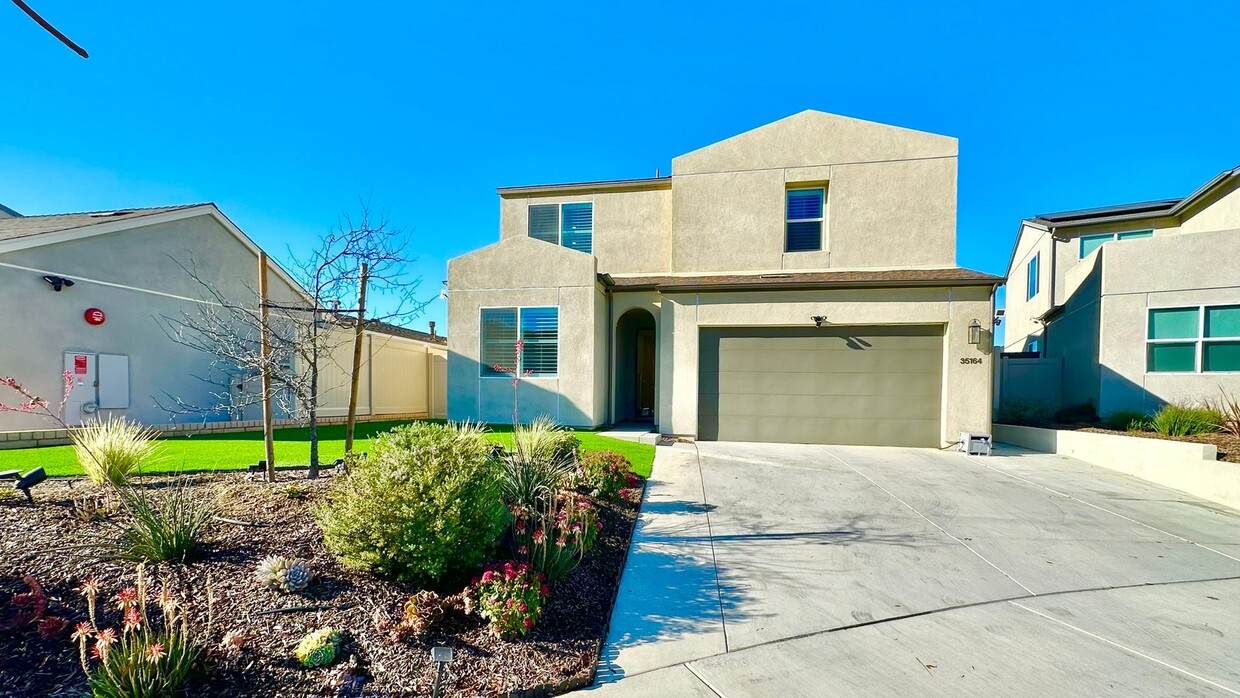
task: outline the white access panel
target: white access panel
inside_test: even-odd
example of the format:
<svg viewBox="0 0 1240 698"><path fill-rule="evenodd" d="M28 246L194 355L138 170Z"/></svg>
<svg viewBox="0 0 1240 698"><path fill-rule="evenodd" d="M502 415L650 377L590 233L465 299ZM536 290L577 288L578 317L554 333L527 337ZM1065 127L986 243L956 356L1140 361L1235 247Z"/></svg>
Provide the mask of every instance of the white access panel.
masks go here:
<svg viewBox="0 0 1240 698"><path fill-rule="evenodd" d="M124 409L130 406L129 358L127 355L99 354L97 359L98 387L98 407L102 409Z"/></svg>

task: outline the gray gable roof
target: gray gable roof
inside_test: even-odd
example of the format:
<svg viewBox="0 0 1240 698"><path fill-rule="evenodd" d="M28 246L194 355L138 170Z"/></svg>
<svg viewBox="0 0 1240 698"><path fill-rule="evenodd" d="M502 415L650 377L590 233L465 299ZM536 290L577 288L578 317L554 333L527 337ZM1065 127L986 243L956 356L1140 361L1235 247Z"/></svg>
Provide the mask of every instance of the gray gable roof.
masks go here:
<svg viewBox="0 0 1240 698"><path fill-rule="evenodd" d="M122 220L130 220L176 210L197 207L205 204L190 204L186 205L145 208L30 216L17 216L10 218L0 218L0 240L9 240L85 227Z"/></svg>

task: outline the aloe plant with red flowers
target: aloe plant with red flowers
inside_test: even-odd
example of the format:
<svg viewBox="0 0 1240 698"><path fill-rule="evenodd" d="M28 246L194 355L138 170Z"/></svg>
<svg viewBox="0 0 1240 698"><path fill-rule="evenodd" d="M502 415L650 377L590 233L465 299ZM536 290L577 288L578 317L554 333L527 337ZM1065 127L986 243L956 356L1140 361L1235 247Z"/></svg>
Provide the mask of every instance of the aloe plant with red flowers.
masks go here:
<svg viewBox="0 0 1240 698"><path fill-rule="evenodd" d="M194 664L203 654L199 636L192 631L186 606L174 596L166 583L154 600L160 611L153 621L147 610L149 592L144 566L140 564L136 570L136 584L117 593L114 599L119 631L116 626L100 627L102 585L95 579L87 579L78 590L86 598L89 622L78 623L70 639L78 645L81 665L87 676L91 694L96 698L157 698L178 695ZM210 636L213 611L211 584L207 583L207 624L204 636Z"/></svg>
<svg viewBox="0 0 1240 698"><path fill-rule="evenodd" d="M570 491L561 491L532 507L512 506L511 536L515 554L519 560L530 563L534 569L553 581L562 579L578 566L583 557L593 546L602 525L594 505L584 496Z"/></svg>

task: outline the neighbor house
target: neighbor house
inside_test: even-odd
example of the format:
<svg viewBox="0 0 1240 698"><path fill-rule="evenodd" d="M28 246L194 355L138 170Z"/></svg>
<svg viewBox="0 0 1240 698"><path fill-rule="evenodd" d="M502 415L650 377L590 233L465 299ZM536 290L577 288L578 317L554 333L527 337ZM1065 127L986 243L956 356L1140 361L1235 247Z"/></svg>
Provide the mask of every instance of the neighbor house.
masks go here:
<svg viewBox="0 0 1240 698"><path fill-rule="evenodd" d="M62 372L68 371L74 383L63 418L70 424L108 415L123 416L153 425L231 422L244 423L261 418L260 407L240 395L255 390L256 376L239 369L232 371L214 364L213 357L175 340L167 320L223 300L256 309L260 248L213 204L207 204L55 215L24 216L0 206L0 329L0 376L11 376L42 397L59 400ZM369 328L364 338L359 404L362 415L442 416L446 411L446 338L380 323ZM338 346L320 363L320 408L326 418L347 413L349 370L353 346ZM278 265L270 261L266 268L272 302L305 306L306 292ZM0 411L0 432L31 432L55 426L30 414ZM219 404L218 396L234 391L240 399L220 410L199 411ZM17 394L0 389L0 401L11 405L21 400Z"/></svg>
<svg viewBox="0 0 1240 698"><path fill-rule="evenodd" d="M1022 221L1009 266L1001 400L1041 403L1052 409L1088 405L1104 416L1123 410L1152 411L1167 402L1195 402L1220 396L1220 389L1240 395L1240 234L1240 167L1218 175L1188 197L1043 215Z"/></svg>
<svg viewBox="0 0 1240 698"><path fill-rule="evenodd" d="M515 406L520 422L542 415L579 428L645 420L662 433L702 439L930 446L953 443L961 430L986 431L990 424L992 295L1002 278L956 267L957 140L951 138L809 110L675 158L669 177L500 188L500 241L449 262L449 418L509 422L515 408L510 370L521 373ZM520 365L513 366L517 341L524 345Z"/></svg>

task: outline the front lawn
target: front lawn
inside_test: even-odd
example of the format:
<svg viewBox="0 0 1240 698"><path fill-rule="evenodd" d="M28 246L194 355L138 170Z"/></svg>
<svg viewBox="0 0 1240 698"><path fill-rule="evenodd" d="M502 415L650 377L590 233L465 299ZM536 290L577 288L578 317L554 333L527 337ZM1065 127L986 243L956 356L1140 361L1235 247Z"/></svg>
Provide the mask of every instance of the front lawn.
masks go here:
<svg viewBox="0 0 1240 698"><path fill-rule="evenodd" d="M175 436L164 439L157 460L143 469L146 473L242 470L264 458L262 432L238 432L234 433ZM0 450L0 471L14 469L25 471L42 466L50 476L70 476L83 474L70 445L19 450ZM654 457L653 446L606 437L587 431L576 432L584 451L613 451L624 455L632 462L634 471L643 478L649 477ZM276 467L303 467L309 462L308 428L286 428L275 430ZM343 456L345 427L341 424L319 427L320 462L329 463ZM388 430L407 421L358 422L355 434L355 451L368 451L371 436ZM511 426L496 426L488 437L497 443L511 445Z"/></svg>

